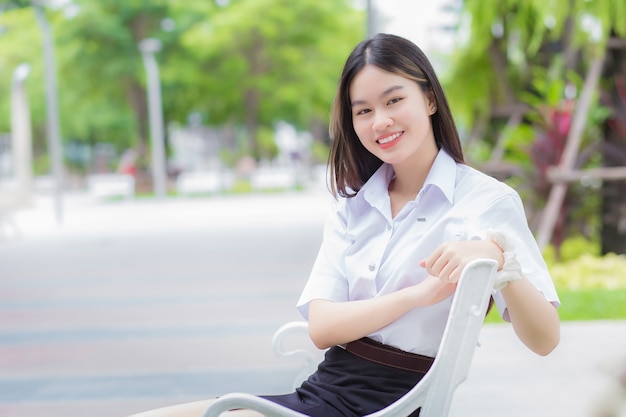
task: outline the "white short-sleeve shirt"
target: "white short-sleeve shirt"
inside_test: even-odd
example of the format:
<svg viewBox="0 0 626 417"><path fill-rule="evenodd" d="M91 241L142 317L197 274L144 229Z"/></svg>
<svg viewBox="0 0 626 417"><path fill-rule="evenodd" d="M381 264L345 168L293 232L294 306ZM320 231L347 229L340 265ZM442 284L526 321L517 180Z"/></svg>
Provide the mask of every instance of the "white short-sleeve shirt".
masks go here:
<svg viewBox="0 0 626 417"><path fill-rule="evenodd" d="M452 240L465 240L483 238L488 228L500 230L513 238L516 253L524 274L556 307L560 304L555 288L535 240L529 229L520 197L511 187L464 164L458 164L442 149L433 164L422 189L414 200L406 204L398 215L392 220L388 186L394 175L392 166L384 163L353 198L339 198L325 225L323 241L308 281L297 304L299 311L307 319L310 300L325 299L339 302L366 299L393 292L405 287L420 283L427 275L420 262L431 254L441 243ZM452 301L451 297L437 304L414 309L393 323L369 335L372 339L407 351L435 357L440 342ZM493 295L503 319L508 320L506 302L498 291Z"/></svg>

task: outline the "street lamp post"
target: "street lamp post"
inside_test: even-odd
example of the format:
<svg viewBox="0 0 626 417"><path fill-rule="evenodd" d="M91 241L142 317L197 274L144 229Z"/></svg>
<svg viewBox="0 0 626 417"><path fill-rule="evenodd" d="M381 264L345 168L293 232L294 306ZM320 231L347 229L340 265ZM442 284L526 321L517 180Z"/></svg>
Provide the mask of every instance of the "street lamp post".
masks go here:
<svg viewBox="0 0 626 417"><path fill-rule="evenodd" d="M372 0L367 0L366 5L366 37L369 38L376 34L376 24L375 7Z"/></svg>
<svg viewBox="0 0 626 417"><path fill-rule="evenodd" d="M27 95L24 87L24 83L30 72L30 64L22 63L15 70L13 76L11 96L11 119L12 143L14 171L14 176L17 182L18 188L17 192L20 203L29 204L31 199L33 178L32 171L32 136L30 114L30 110Z"/></svg>
<svg viewBox="0 0 626 417"><path fill-rule="evenodd" d="M155 196L160 199L166 197L166 179L165 156L164 131L162 109L161 93L158 66L154 54L161 50L161 44L159 40L152 38L148 38L141 41L139 44L147 74L147 92L150 130L151 136L151 149L153 185Z"/></svg>
<svg viewBox="0 0 626 417"><path fill-rule="evenodd" d="M46 98L46 128L48 147L54 180L54 204L57 223L61 225L63 217L62 197L63 173L59 121L57 92L52 32L43 10L43 0L33 1L33 6L37 22L40 28L42 34L42 38L45 72Z"/></svg>

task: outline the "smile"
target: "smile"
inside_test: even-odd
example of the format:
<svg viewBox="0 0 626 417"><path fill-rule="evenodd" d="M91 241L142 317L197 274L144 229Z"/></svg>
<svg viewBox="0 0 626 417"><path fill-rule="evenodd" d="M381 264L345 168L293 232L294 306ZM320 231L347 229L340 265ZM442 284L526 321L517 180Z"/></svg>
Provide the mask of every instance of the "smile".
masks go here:
<svg viewBox="0 0 626 417"><path fill-rule="evenodd" d="M400 137L403 133L404 132L397 132L393 134L385 137L379 138L375 141L379 144L382 145L388 144L394 141Z"/></svg>

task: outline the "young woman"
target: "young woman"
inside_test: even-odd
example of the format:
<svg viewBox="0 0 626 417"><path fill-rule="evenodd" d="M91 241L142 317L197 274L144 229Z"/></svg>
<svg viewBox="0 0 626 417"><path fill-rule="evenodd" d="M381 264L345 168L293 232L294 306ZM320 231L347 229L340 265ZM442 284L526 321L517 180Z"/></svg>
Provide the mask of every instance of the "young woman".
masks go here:
<svg viewBox="0 0 626 417"><path fill-rule="evenodd" d="M466 264L478 258L492 258L500 264L494 300L504 319L511 322L519 339L537 354L548 355L559 343L558 297L536 243L528 227L521 200L515 190L465 165L458 135L445 95L430 63L421 50L410 41L393 35L379 34L357 45L345 64L333 106L330 129L332 141L330 160L331 188L338 202L325 227L323 243L297 307L308 321L310 337L318 348L329 348L317 371L292 394L264 397L313 417L361 416L379 410L405 394L424 376L437 352L459 275ZM144 416L201 416L209 401L156 410ZM244 410L228 413L237 416L259 416L254 412Z"/></svg>

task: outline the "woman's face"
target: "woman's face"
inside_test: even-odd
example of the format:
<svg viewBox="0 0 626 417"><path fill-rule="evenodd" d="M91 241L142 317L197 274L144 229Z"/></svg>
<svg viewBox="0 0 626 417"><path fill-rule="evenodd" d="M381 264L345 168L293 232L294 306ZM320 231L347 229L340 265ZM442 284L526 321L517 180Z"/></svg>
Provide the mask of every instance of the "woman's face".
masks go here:
<svg viewBox="0 0 626 417"><path fill-rule="evenodd" d="M436 111L434 100L430 99L431 94L425 94L416 82L396 74L384 71L373 65L367 65L355 76L349 90L352 108L353 126L358 138L366 149L383 161L392 164L399 164L409 159L422 157L433 158L432 152L437 152L430 116Z"/></svg>

